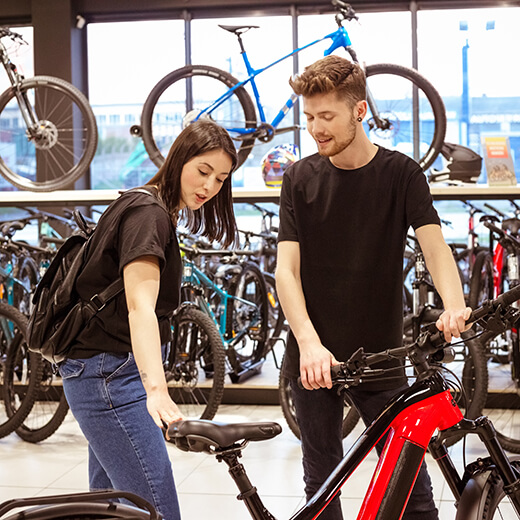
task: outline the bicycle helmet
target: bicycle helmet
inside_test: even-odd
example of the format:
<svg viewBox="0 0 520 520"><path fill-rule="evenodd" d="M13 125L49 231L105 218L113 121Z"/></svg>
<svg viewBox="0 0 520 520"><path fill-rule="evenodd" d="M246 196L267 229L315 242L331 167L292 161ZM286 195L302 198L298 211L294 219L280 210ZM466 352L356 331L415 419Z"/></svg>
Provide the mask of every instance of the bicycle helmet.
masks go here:
<svg viewBox="0 0 520 520"><path fill-rule="evenodd" d="M295 144L284 144L276 146L267 153L263 158L261 162L261 166L262 176L267 187L280 187L282 183L283 174L289 166L298 160L299 150Z"/></svg>
<svg viewBox="0 0 520 520"><path fill-rule="evenodd" d="M447 162L444 168L441 170L430 169L429 182L436 182L455 181L469 183L476 183L481 173L482 163L482 157L471 149L458 144L444 143L441 150L441 154L445 158Z"/></svg>

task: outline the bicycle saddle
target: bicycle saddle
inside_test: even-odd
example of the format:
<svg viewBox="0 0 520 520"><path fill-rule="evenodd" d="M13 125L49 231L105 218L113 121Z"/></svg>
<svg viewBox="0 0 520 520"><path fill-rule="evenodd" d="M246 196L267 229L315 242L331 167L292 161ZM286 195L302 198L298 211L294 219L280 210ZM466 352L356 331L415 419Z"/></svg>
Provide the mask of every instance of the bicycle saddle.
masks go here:
<svg viewBox="0 0 520 520"><path fill-rule="evenodd" d="M237 35L241 34L251 29L258 28L259 28L259 26L253 25L231 26L233 25L220 25L218 26L225 30L233 33Z"/></svg>
<svg viewBox="0 0 520 520"><path fill-rule="evenodd" d="M272 422L238 423L227 424L206 420L187 420L175 422L171 424L168 429L168 437L173 440L177 447L183 451L204 452L214 454L216 450L220 450L224 448L229 448L239 441L258 441L270 439L281 433L282 429L278 423Z"/></svg>

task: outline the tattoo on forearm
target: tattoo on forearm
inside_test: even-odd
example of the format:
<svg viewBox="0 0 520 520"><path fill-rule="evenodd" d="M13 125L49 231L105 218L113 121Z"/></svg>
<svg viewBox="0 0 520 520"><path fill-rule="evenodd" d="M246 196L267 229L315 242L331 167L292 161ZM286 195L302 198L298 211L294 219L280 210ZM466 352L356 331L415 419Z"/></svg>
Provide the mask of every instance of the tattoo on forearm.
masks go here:
<svg viewBox="0 0 520 520"><path fill-rule="evenodd" d="M146 381L148 376L147 376L146 372L142 371L140 371L140 376L143 383L143 385Z"/></svg>

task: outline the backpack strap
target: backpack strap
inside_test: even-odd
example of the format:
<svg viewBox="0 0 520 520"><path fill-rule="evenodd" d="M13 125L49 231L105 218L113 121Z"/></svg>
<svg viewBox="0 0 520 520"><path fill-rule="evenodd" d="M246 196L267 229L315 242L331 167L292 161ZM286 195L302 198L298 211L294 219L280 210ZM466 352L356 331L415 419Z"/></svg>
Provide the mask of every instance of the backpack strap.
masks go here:
<svg viewBox="0 0 520 520"><path fill-rule="evenodd" d="M113 282L101 292L93 295L87 304L87 306L91 311L93 316L103 309L107 304L124 291L124 282L121 277ZM119 192L122 194L130 192L137 192L146 194L152 197L166 210L166 208L160 199L149 190L145 188L137 188Z"/></svg>
<svg viewBox="0 0 520 520"><path fill-rule="evenodd" d="M124 291L124 284L123 279L119 278L110 284L109 286L99 293L92 296L87 305L93 313L93 315L100 311L111 301L117 296Z"/></svg>

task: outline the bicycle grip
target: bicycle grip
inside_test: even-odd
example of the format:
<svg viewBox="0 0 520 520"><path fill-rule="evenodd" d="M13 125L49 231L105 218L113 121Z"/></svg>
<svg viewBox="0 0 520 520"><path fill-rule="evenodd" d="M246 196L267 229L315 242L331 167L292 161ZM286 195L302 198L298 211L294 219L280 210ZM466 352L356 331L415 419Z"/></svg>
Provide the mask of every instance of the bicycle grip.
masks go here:
<svg viewBox="0 0 520 520"><path fill-rule="evenodd" d="M520 299L520 285L518 285L513 288L507 291L499 296L494 300L488 303L495 308L500 305L504 306L508 306ZM476 309L472 312L467 322L468 323L474 322L490 313L489 309L489 305L484 305Z"/></svg>

